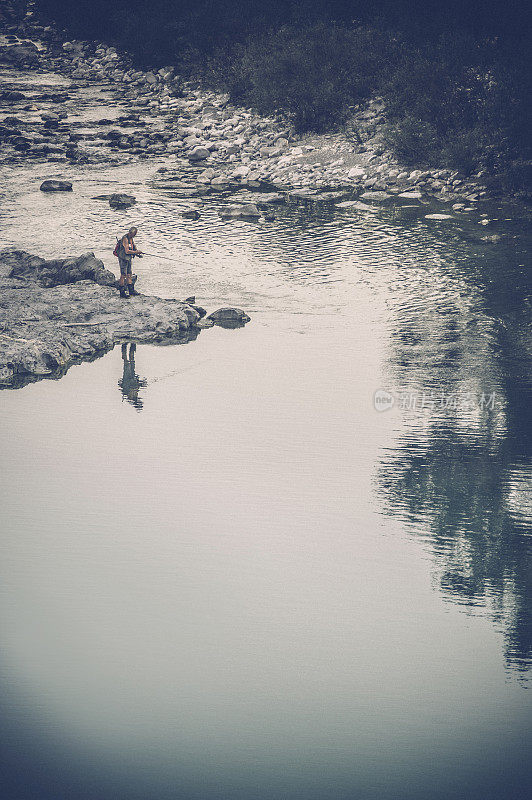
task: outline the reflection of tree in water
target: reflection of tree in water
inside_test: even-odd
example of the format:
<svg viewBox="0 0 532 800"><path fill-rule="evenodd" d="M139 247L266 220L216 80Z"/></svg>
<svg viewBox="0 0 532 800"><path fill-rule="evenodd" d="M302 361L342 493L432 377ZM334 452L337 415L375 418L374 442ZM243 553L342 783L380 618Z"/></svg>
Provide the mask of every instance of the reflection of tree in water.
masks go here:
<svg viewBox="0 0 532 800"><path fill-rule="evenodd" d="M131 343L129 349L129 356L127 350L127 343L123 343L122 348L123 372L122 379L118 381L118 385L121 390L122 398L126 400L134 406L139 412L143 407L143 402L139 395L139 390L147 386L147 381L136 374L135 369L135 359L136 345Z"/></svg>
<svg viewBox="0 0 532 800"><path fill-rule="evenodd" d="M386 512L404 515L410 522L428 524L426 533L434 552L441 589L455 601L471 606L488 603L505 626L508 660L518 666L526 667L532 657L532 623L530 616L532 605L532 551L526 528L526 490L517 479L504 443L495 449L489 419L483 431L467 431L450 420L446 423L436 421L422 441L404 436L391 460L381 466L379 488L387 495Z"/></svg>
<svg viewBox="0 0 532 800"><path fill-rule="evenodd" d="M400 515L424 532L433 549L440 589L453 601L470 607L488 605L504 629L507 662L523 672L532 664L532 565L530 464L532 423L532 398L528 370L530 355L521 325L512 326L507 319L503 326L483 317L473 326L470 319L453 316L434 321L426 312L417 318L411 314L395 332L396 346L390 363L398 387L419 391L424 386L438 386L449 392L485 389L498 392L496 409L468 413L452 408L411 413L411 427L380 467L377 486L385 499L385 512Z"/></svg>

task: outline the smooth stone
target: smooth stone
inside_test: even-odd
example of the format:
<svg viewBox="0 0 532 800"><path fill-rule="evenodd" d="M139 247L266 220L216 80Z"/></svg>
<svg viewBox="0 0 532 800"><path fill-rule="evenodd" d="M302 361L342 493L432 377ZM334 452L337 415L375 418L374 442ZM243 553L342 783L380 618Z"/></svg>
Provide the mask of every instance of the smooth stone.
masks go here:
<svg viewBox="0 0 532 800"><path fill-rule="evenodd" d="M209 183L215 176L215 171L211 168L207 168L209 169L204 170L204 172L200 174L197 178L198 181L201 182Z"/></svg>
<svg viewBox="0 0 532 800"><path fill-rule="evenodd" d="M208 316L207 319L212 320L217 326L228 328L235 328L244 326L248 322L250 321L250 317L242 310L237 308L224 307L224 308L219 309Z"/></svg>
<svg viewBox="0 0 532 800"><path fill-rule="evenodd" d="M219 210L219 214L222 218L247 219L258 219L260 216L260 212L257 206L253 203L246 203L244 204L233 204Z"/></svg>
<svg viewBox="0 0 532 800"><path fill-rule="evenodd" d="M241 165L243 166L238 167L233 171L232 176L234 178L246 178L249 174L251 172L251 168L246 165Z"/></svg>
<svg viewBox="0 0 532 800"><path fill-rule="evenodd" d="M198 220L201 216L199 211L195 209L187 209L181 212L181 217L185 219L196 220Z"/></svg>
<svg viewBox="0 0 532 800"><path fill-rule="evenodd" d="M398 197L408 199L421 199L422 197L422 193L418 191L414 191L408 192L409 191L405 192L402 192L397 195Z"/></svg>
<svg viewBox="0 0 532 800"><path fill-rule="evenodd" d="M53 179L49 179L44 181L40 186L40 190L44 192L67 192L72 191L72 184L71 182Z"/></svg>
<svg viewBox="0 0 532 800"><path fill-rule="evenodd" d="M377 209L374 207L360 201L346 201L343 203L336 204L336 208L350 208L354 210L362 212L377 213Z"/></svg>
<svg viewBox="0 0 532 800"><path fill-rule="evenodd" d="M258 206L283 203L286 199L285 195L278 193L264 193L254 197L255 201Z"/></svg>
<svg viewBox="0 0 532 800"><path fill-rule="evenodd" d="M452 219L453 215L448 214L434 213L435 214L431 214L425 215L425 219L439 220L443 220Z"/></svg>
<svg viewBox="0 0 532 800"><path fill-rule="evenodd" d="M210 155L210 151L205 147L201 146L196 146L188 155L189 160L194 162L203 160L207 159Z"/></svg>
<svg viewBox="0 0 532 800"><path fill-rule="evenodd" d="M386 192L382 191L368 191L361 194L361 198L364 199L376 201L383 201L388 199L392 196Z"/></svg>
<svg viewBox="0 0 532 800"><path fill-rule="evenodd" d="M304 199L311 198L317 194L317 190L313 189L294 189L288 193L290 197L294 197L300 199Z"/></svg>

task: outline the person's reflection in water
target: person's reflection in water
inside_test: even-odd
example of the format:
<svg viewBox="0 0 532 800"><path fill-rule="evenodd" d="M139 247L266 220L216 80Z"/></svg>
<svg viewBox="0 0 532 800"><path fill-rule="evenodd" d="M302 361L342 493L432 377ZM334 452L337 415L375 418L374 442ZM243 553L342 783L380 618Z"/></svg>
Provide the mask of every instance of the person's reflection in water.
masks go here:
<svg viewBox="0 0 532 800"><path fill-rule="evenodd" d="M123 372L122 379L118 381L118 385L121 389L122 397L130 403L139 411L143 409L143 402L139 397L139 390L147 385L147 380L139 377L135 371L135 361L136 343L131 343L129 347L129 357L127 350L127 343L123 343L122 348Z"/></svg>

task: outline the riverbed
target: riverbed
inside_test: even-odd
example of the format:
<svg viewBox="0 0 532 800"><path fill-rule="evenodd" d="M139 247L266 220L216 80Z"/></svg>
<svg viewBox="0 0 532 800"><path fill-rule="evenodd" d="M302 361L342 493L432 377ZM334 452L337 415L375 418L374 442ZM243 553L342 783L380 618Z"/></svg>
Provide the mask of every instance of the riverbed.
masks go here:
<svg viewBox="0 0 532 800"><path fill-rule="evenodd" d="M525 798L532 787L527 745L531 720L531 532L530 248L525 219L505 204L487 206L494 241L480 239L478 218L437 221L384 204L364 213L326 203L292 201L276 208L273 222L222 221L218 213L224 194L196 198L200 220L184 220L186 172L165 179L166 158L102 165L44 164L4 167L0 243L49 257L92 251L112 270L115 236L135 223L140 248L155 254L137 263L139 291L176 299L192 294L208 311L227 305L243 308L253 320L242 330L207 329L188 345L119 347L94 362L73 366L64 377L0 392L0 435L3 442L1 656L6 795L15 798L390 798ZM134 193L137 205L120 213L93 197L117 190ZM69 196L39 193L40 178L67 176L75 186Z"/></svg>

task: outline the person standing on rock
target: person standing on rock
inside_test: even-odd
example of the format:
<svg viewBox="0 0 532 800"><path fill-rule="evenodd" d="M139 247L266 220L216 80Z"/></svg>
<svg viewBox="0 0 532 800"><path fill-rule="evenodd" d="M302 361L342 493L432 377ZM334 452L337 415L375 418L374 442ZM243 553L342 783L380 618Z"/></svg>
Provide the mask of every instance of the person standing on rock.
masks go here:
<svg viewBox="0 0 532 800"><path fill-rule="evenodd" d="M134 237L137 233L137 228L133 227L122 238L119 243L116 251L118 256L120 269L119 289L121 298L126 298L140 294L135 290L132 272L132 259L135 255L141 257L142 253L136 248L134 241Z"/></svg>

